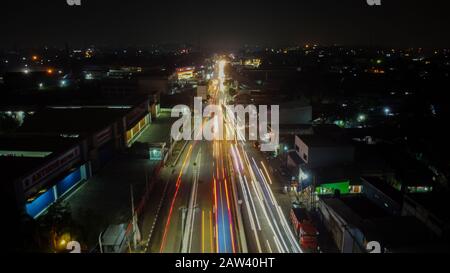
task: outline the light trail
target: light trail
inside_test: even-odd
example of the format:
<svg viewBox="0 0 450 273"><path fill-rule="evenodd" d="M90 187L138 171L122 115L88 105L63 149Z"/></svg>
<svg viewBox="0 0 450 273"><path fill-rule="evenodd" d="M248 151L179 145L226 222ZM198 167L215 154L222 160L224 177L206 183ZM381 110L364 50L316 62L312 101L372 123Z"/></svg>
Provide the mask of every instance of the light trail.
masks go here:
<svg viewBox="0 0 450 273"><path fill-rule="evenodd" d="M228 211L229 225L231 238L232 246L232 250L234 254L236 252L235 245L233 229L232 224L233 223L231 215L230 205L230 201L228 193L228 187L226 178L225 177L225 182L224 187L225 185L226 199Z"/></svg>
<svg viewBox="0 0 450 273"><path fill-rule="evenodd" d="M226 234L225 229L226 229L225 222L223 201L222 190L222 184L219 180L219 195L220 203L219 201L220 209L220 218L222 230L222 232L218 234L222 234L222 238L223 246L225 251L223 252L227 252ZM219 239L219 243L221 242Z"/></svg>
<svg viewBox="0 0 450 273"><path fill-rule="evenodd" d="M261 230L261 226L259 220L257 216L258 215L256 211L255 202L254 204L253 198L250 192L249 184L246 177L244 175L245 184L244 184L247 190L248 195L250 199L252 207L254 214L254 218L256 219L257 227L258 225L258 230Z"/></svg>
<svg viewBox="0 0 450 273"><path fill-rule="evenodd" d="M257 243L257 247L260 254L262 251L261 246L258 234L255 225L255 221L252 219L255 218L257 222L258 220L256 216L255 217L256 213L252 214L249 203L248 198L249 195L251 199L251 195L246 190L246 185L244 185L244 183L242 179L242 176L239 176L242 190L243 190L244 196L244 200L246 204L247 212L249 216L251 224L252 229L254 234L255 239ZM261 230L260 225L259 227L258 225L258 230ZM253 202L252 200L252 205L254 209L254 206ZM247 195L248 193L248 197ZM259 225L259 221L258 224Z"/></svg>
<svg viewBox="0 0 450 273"><path fill-rule="evenodd" d="M252 229L258 224L259 231L261 227L258 218L258 214L253 197L255 197L259 208L262 214L262 218L267 220L267 224L273 236L277 252L302 252L293 235L281 210L278 205L271 189L269 185L273 183L266 166L263 161L258 165L253 157L250 159L245 150L242 142L237 146L232 144L231 151L231 156L233 157L234 167L239 178L245 202L249 216ZM252 179L247 180L246 176L241 174L241 170L246 170ZM272 249L269 244L268 248ZM241 151L243 155L242 160ZM258 243L260 241L255 239Z"/></svg>
<svg viewBox="0 0 450 273"><path fill-rule="evenodd" d="M167 236L167 234L169 227L174 206L175 202L181 183L181 178L183 174L183 170L186 164L186 163L190 157L192 150L193 146L191 144L188 151L188 152L185 157L179 174L177 179L176 186L176 190L173 198L171 204L167 221L165 227L163 235L162 244L161 242L160 252L162 253L165 247Z"/></svg>
<svg viewBox="0 0 450 273"><path fill-rule="evenodd" d="M281 243L283 247L284 250L288 250L288 248L284 238L281 232L277 221L273 212L272 208L274 204L272 198L270 194L271 192L269 188L269 192L268 194L267 189L263 190L264 187L265 189L264 179L262 179L261 174L258 172L260 171L254 159L252 158L254 165L253 167L257 170L257 174L259 175L261 179L257 180L260 183L255 183L256 185L255 189L256 188L260 193L261 198L267 206L267 210L265 207L263 211L267 216L267 211L270 215L269 222L273 223L273 225L275 228L274 233L277 234L277 238ZM272 205L268 203L268 199L271 201ZM265 198L262 197L265 196L269 196ZM271 225L271 226L273 230L272 223Z"/></svg>
<svg viewBox="0 0 450 273"><path fill-rule="evenodd" d="M270 253L273 253L272 249L270 245L270 243L267 239L266 242L267 248L268 248Z"/></svg>
<svg viewBox="0 0 450 273"><path fill-rule="evenodd" d="M210 229L210 251L211 253L214 252L213 239L213 230L212 215L212 211L209 211L209 219L210 227L209 225Z"/></svg>
<svg viewBox="0 0 450 273"><path fill-rule="evenodd" d="M219 244L218 227L218 210L217 197L217 193L216 188L217 190L217 185L215 177L214 178L213 183L214 201L215 220L215 226L216 248L216 252L219 253Z"/></svg>
<svg viewBox="0 0 450 273"><path fill-rule="evenodd" d="M201 227L201 235L202 249L202 253L205 253L205 230L204 226L205 218L205 212L206 211L202 210L202 214Z"/></svg>
<svg viewBox="0 0 450 273"><path fill-rule="evenodd" d="M261 163L269 180L270 184L273 184L269 174L266 167L265 166L263 161L261 161Z"/></svg>

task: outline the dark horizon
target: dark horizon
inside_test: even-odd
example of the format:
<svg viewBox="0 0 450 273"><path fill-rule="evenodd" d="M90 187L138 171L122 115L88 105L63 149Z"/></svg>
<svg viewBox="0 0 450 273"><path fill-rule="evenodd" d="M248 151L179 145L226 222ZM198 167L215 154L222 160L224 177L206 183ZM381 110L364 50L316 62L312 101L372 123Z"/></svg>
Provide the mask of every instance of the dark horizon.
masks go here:
<svg viewBox="0 0 450 273"><path fill-rule="evenodd" d="M445 13L447 4L440 0L434 1L402 0L392 1L382 0L382 6L368 6L365 0L354 0L332 1L327 0L307 1L290 1L286 0L270 1L183 1L175 0L167 3L144 1L81 1L81 7L68 6L65 0L29 1L20 0L3 3L4 14L0 20L3 30L0 48L9 48L13 46L32 47L47 45L62 47L67 43L74 46L82 46L91 44L113 46L144 45L172 43L188 43L200 45L206 48L233 48L248 44L275 45L313 43L328 45L338 44L347 45L440 48L450 46L450 36L442 36L442 31L450 26L450 19Z"/></svg>

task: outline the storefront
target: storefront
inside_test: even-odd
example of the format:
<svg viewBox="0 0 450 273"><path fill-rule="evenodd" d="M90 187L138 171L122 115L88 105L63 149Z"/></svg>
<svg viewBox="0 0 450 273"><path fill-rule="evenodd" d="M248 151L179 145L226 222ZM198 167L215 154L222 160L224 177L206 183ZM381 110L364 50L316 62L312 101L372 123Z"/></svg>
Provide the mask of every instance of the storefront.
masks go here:
<svg viewBox="0 0 450 273"><path fill-rule="evenodd" d="M78 186L87 179L87 169L85 163L71 172L59 181L53 186L49 188L45 188L40 190L38 194L33 197L29 198L26 204L26 211L31 217L36 218L40 215L52 204L56 201L62 198Z"/></svg>
<svg viewBox="0 0 450 273"><path fill-rule="evenodd" d="M90 175L90 167L89 163L82 164L80 146L76 146L47 161L34 171L28 175L22 180L22 184L26 211L31 217L35 218L42 214L50 205L70 192L80 184L80 182L85 181Z"/></svg>

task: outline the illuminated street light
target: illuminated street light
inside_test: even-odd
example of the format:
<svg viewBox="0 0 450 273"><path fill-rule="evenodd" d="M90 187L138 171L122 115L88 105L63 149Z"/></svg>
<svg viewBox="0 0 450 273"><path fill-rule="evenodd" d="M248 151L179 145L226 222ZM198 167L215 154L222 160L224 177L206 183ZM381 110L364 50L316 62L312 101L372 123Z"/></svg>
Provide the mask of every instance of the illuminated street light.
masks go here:
<svg viewBox="0 0 450 273"><path fill-rule="evenodd" d="M359 122L362 122L366 120L366 116L364 114L360 114L357 118L358 123Z"/></svg>
<svg viewBox="0 0 450 273"><path fill-rule="evenodd" d="M387 107L386 106L383 110L385 114L385 115L389 115L391 111L390 108Z"/></svg>
<svg viewBox="0 0 450 273"><path fill-rule="evenodd" d="M301 181L306 180L309 178L309 175L301 170L300 169L300 174L299 176Z"/></svg>

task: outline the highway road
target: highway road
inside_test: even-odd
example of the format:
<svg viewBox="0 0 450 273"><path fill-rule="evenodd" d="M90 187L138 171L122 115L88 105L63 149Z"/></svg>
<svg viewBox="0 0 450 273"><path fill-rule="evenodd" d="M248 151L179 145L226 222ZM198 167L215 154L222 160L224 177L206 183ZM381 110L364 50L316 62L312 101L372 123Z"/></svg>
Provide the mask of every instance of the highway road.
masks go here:
<svg viewBox="0 0 450 273"><path fill-rule="evenodd" d="M161 178L166 181L161 199L161 208L148 249L149 252L157 252L170 253L174 252L195 253L224 253L247 252L255 253L268 252L302 252L297 241L271 190L272 178L269 173L264 159L259 152L249 149L251 144L243 139L236 136L234 140L194 140L188 141L175 166L166 166L161 173ZM203 125L209 121L213 121L215 132L221 121L225 122L224 135L236 131L231 120L232 116L225 113L228 98L225 85L225 61L217 61L215 76L209 87L212 95L211 104L220 105L218 114L203 120Z"/></svg>

